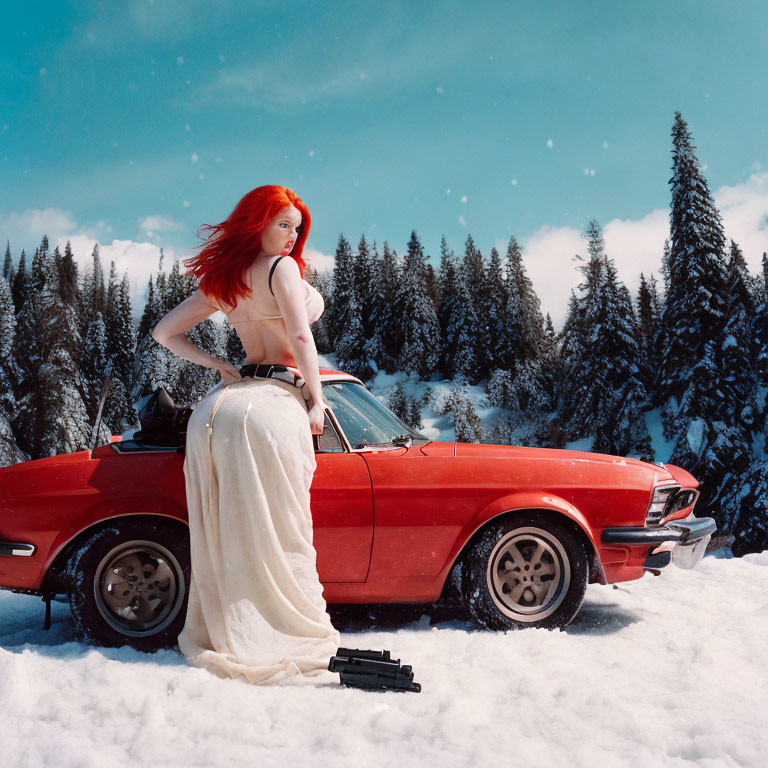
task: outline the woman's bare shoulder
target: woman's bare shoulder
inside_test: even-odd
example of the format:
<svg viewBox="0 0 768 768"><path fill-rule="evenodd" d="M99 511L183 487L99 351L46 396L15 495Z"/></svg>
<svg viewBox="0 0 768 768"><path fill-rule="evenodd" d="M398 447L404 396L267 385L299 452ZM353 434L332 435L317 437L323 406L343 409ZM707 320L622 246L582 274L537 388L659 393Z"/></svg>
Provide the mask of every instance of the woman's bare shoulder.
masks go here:
<svg viewBox="0 0 768 768"><path fill-rule="evenodd" d="M278 256L274 268L272 279L273 291L276 279L281 282L283 289L288 289L294 286L302 280L302 276L300 272L299 266L295 259L288 255L283 256ZM285 264L285 262L290 262L290 264Z"/></svg>

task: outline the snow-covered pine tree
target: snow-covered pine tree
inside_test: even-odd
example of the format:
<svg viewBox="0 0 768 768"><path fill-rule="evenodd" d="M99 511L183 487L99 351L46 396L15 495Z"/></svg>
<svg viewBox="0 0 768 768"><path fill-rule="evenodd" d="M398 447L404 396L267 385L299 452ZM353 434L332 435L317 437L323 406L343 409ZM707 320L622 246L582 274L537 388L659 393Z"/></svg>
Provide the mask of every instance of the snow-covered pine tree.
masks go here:
<svg viewBox="0 0 768 768"><path fill-rule="evenodd" d="M25 336L32 352L27 357L17 418L13 421L13 429L20 447L34 459L87 448L91 427L82 397L82 386L79 369L73 354L77 344L71 337L76 333L74 315L70 306L65 306L59 291L59 267L49 250L48 240L45 235L33 261L29 284L29 291L20 315L25 320Z"/></svg>
<svg viewBox="0 0 768 768"><path fill-rule="evenodd" d="M436 309L437 308L440 300L439 279L437 274L430 260L428 259L425 265L425 293L431 300Z"/></svg>
<svg viewBox="0 0 768 768"><path fill-rule="evenodd" d="M332 314L332 336L338 368L367 381L373 374L373 369L369 362L365 335L361 317L361 311L357 293L357 280L355 272L355 262L350 245L341 233L336 251L336 258L333 275Z"/></svg>
<svg viewBox="0 0 768 768"><path fill-rule="evenodd" d="M738 245L731 239L727 278L728 282L727 307L722 341L718 354L718 389L715 394L722 403L719 413L720 421L711 426L718 428L712 451L716 459L714 476L707 477L711 490L707 495L708 503L720 512L723 532L731 534L740 518L742 526L752 527L750 516L762 513L744 505L743 498L743 480L753 462L753 439L760 428L757 399L757 380L752 352L752 341L754 337L754 300L751 281L745 260Z"/></svg>
<svg viewBox="0 0 768 768"><path fill-rule="evenodd" d="M107 292L107 313L104 319L105 325L107 359L112 361L113 369L107 398L104 408L103 419L113 434L120 434L136 423L136 413L130 402L129 391L135 347L135 335L133 330L132 313L127 270L123 276L121 283L117 283L114 261L112 261Z"/></svg>
<svg viewBox="0 0 768 768"><path fill-rule="evenodd" d="M370 356L379 370L383 370L390 375L397 371L396 364L401 322L396 313L395 298L401 278L402 269L397 252L389 247L388 241L384 241L381 258L375 251L374 270L374 288L370 298L372 305L372 335L370 343Z"/></svg>
<svg viewBox="0 0 768 768"><path fill-rule="evenodd" d="M406 418L403 419L407 424L417 430L423 429L424 425L421 417L423 408L429 401L431 394L431 390L428 386L421 398L411 396L407 398L406 413Z"/></svg>
<svg viewBox="0 0 768 768"><path fill-rule="evenodd" d="M155 277L155 296L159 304L160 311L162 316L172 308L167 305L168 294L167 289L167 275L163 268L164 254L164 249L160 248L158 271Z"/></svg>
<svg viewBox="0 0 768 768"><path fill-rule="evenodd" d="M438 407L440 414L449 415L454 428L456 442L482 442L484 437L484 431L469 393L468 382L460 374L455 380L454 386Z"/></svg>
<svg viewBox="0 0 768 768"><path fill-rule="evenodd" d="M0 274L0 468L25 461L27 457L17 444L11 425L18 412L18 405L14 394L12 381L17 377L9 372L14 370L15 365L12 353L16 322L14 307L9 284L5 277Z"/></svg>
<svg viewBox="0 0 768 768"><path fill-rule="evenodd" d="M768 255L764 253L762 259L761 285L757 293L759 299L756 304L753 316L754 330L752 352L757 379L760 411L758 415L760 426L763 431L768 432L768 408L766 408L766 395L768 391Z"/></svg>
<svg viewBox="0 0 768 768"><path fill-rule="evenodd" d="M28 291L28 275L26 267L26 260L24 248L22 249L17 270L11 283L11 291L16 314L18 315L27 297Z"/></svg>
<svg viewBox="0 0 768 768"><path fill-rule="evenodd" d="M59 280L59 293L63 301L64 301L77 312L79 302L78 289L78 268L72 251L71 242L67 241L64 254L61 258L58 264ZM75 313L73 319L78 320Z"/></svg>
<svg viewBox="0 0 768 768"><path fill-rule="evenodd" d="M487 278L482 255L480 251L475 245L471 235L468 235L465 244L465 251L462 264L468 293L477 322L470 330L475 348L478 368L477 380L470 379L468 383L475 384L490 375L489 361L491 354L490 348L491 342L490 322L487 305Z"/></svg>
<svg viewBox="0 0 768 768"><path fill-rule="evenodd" d="M544 356L546 348L544 322L540 308L540 302L526 273L520 247L513 235L508 245L506 256L506 302L502 318L507 333L499 365L512 373L512 388L509 393L510 407L517 415L535 419L540 417L552 407L550 388L547 380Z"/></svg>
<svg viewBox="0 0 768 768"><path fill-rule="evenodd" d="M134 330L133 313L129 279L127 269L123 275L118 291L117 302L117 308L119 321L113 329L114 348L108 350L113 356L115 371L119 379L128 387L131 375L136 342L136 335Z"/></svg>
<svg viewBox="0 0 768 768"><path fill-rule="evenodd" d="M644 386L653 403L655 398L653 391L660 362L660 351L658 346L660 323L661 318L655 278L652 273L650 281L646 281L642 272L636 301L637 305L639 351L638 364Z"/></svg>
<svg viewBox="0 0 768 768"><path fill-rule="evenodd" d="M586 278L578 287L581 295L577 298L572 291L563 336L562 358L564 368L560 414L569 440L595 435L593 450L606 453L638 456L652 460L649 436L643 413L647 398L636 362L638 354L637 332L629 294L625 287L619 284L614 263L606 256L601 229L593 219L587 226L589 261L578 268Z"/></svg>
<svg viewBox="0 0 768 768"><path fill-rule="evenodd" d="M562 366L558 346L558 336L554 329L550 315L548 312L545 319L545 330L541 358L542 380L543 390L547 399L552 416L556 416L553 411L556 407L562 373Z"/></svg>
<svg viewBox="0 0 768 768"><path fill-rule="evenodd" d="M722 222L704 178L700 172L688 126L677 111L672 131L673 145L673 174L671 178L670 242L667 260L668 283L661 323L661 361L657 386L662 404L662 416L665 439L676 439L679 449L673 453L674 459L684 460L686 436L689 420L699 417L696 392L685 393L690 388L694 368L704 360L706 343L713 340L718 348L726 313L727 280ZM684 397L692 410L684 411L681 406Z"/></svg>
<svg viewBox="0 0 768 768"><path fill-rule="evenodd" d="M85 386L85 401L89 418L91 422L95 419L108 361L106 327L101 312L97 310L94 318L90 321L83 344L80 366Z"/></svg>
<svg viewBox="0 0 768 768"><path fill-rule="evenodd" d="M734 434L733 426L743 406L733 402L720 383L720 366L726 349L729 293L724 234L721 218L698 164L687 125L677 111L673 128L673 165L669 255L668 259L669 289L665 299L661 330L662 352L659 381L664 436L675 444L669 462L682 466L699 479L703 487L698 506L716 518L723 534L731 532L722 527L733 517L727 512L711 505L730 468L739 463L738 426Z"/></svg>
<svg viewBox="0 0 768 768"><path fill-rule="evenodd" d="M464 264L458 263L456 269L456 295L448 317L448 328L444 346L447 352L451 367L451 379L456 380L460 378L470 384L477 384L481 379L481 369L480 350L478 350L476 329L480 321L476 314L474 305L467 286Z"/></svg>
<svg viewBox="0 0 768 768"><path fill-rule="evenodd" d="M9 241L7 241L7 246L3 265L2 276L8 284L10 291L10 285L13 283L14 273Z"/></svg>
<svg viewBox="0 0 768 768"><path fill-rule="evenodd" d="M368 360L367 347L360 315L356 294L351 292L341 317L344 324L342 332L337 336L335 351L338 368L365 381L369 380L373 375L374 371Z"/></svg>
<svg viewBox="0 0 768 768"><path fill-rule="evenodd" d="M458 300L457 262L453 251L449 248L444 234L441 239L441 259L439 271L439 294L440 300L437 306L437 315L441 333L441 351L439 363L439 368L443 377L449 379L453 377L453 370L454 338L450 328L454 318L458 316L455 306Z"/></svg>
<svg viewBox="0 0 768 768"><path fill-rule="evenodd" d="M755 333L755 304L751 278L742 251L732 239L728 267L728 293L726 318L723 330L724 341L721 350L721 378L726 400L730 400L731 407L726 411L736 417L733 423L739 423L751 433L757 428L758 412L756 401L756 388L755 363L752 346Z"/></svg>
<svg viewBox="0 0 768 768"><path fill-rule="evenodd" d="M318 353L323 354L330 352L331 348L328 336L327 318L324 310L320 317L312 324L310 328L313 335ZM329 298L331 294L330 285L331 285L330 276L324 274L320 276L315 268L309 267L305 280L317 290L318 290L323 297L325 307L329 304Z"/></svg>
<svg viewBox="0 0 768 768"><path fill-rule="evenodd" d="M16 363L13 383L14 393L19 407L23 400L28 404L43 396L39 384L39 366L42 361L38 348L38 306L35 298L41 290L39 268L34 272L25 270L25 258L23 250L12 291L16 312L16 325L13 343L13 357ZM38 450L42 436L40 423L35 416L27 416L18 410L12 426L18 444L24 452L35 458L39 456ZM35 402L36 412L41 410L41 402ZM30 428L31 434L24 434L19 430ZM39 247L33 259L39 259Z"/></svg>
<svg viewBox="0 0 768 768"><path fill-rule="evenodd" d="M401 420L408 422L408 404L405 391L401 382L397 381L391 389L389 395L387 402L387 407L395 413Z"/></svg>
<svg viewBox="0 0 768 768"><path fill-rule="evenodd" d="M502 366L509 355L506 348L509 343L505 321L505 316L507 300L507 288L503 272L501 259L497 249L492 246L487 273L486 294L486 310L489 327L489 356L487 362L489 371Z"/></svg>
<svg viewBox="0 0 768 768"><path fill-rule="evenodd" d="M348 311L348 303L351 297L355 292L354 261L351 247L349 242L342 233L339 237L335 253L334 266L332 275L333 287L330 305L325 309L329 319L330 340L335 349L339 336L345 332L345 316ZM362 327L358 310L358 323Z"/></svg>
<svg viewBox="0 0 768 768"><path fill-rule="evenodd" d="M738 492L738 505L735 519L730 524L734 540L731 548L734 555L740 557L747 553L762 552L768 548L768 461L762 451L760 457L754 460L748 473L741 477L736 488Z"/></svg>
<svg viewBox="0 0 768 768"><path fill-rule="evenodd" d="M86 336L89 327L94 320L97 312L102 314L102 319L106 312L106 289L104 283L104 274L100 256L99 246L97 242L92 250L90 267L85 270L81 292L80 321L80 326L79 330L82 338Z"/></svg>
<svg viewBox="0 0 768 768"><path fill-rule="evenodd" d="M426 261L421 243L414 229L408 243L404 262L401 282L395 298L396 311L402 322L402 339L397 360L398 370L408 373L415 373L423 379L429 379L437 369L441 344L440 329L434 304L427 292L426 279Z"/></svg>
<svg viewBox="0 0 768 768"><path fill-rule="evenodd" d="M603 453L640 458L645 461L653 461L654 457L644 412L649 404L649 399L637 361L640 356L637 324L628 290L618 279L616 267L612 259L605 255L605 281L603 285L607 295L604 302L605 312L604 334L598 337L602 362L607 368L607 399L598 418L593 450Z"/></svg>
<svg viewBox="0 0 768 768"><path fill-rule="evenodd" d="M364 235L362 235L358 245L356 253L353 257L353 275L356 295L360 309L360 317L364 336L366 340L370 339L373 333L372 315L373 309L370 299L373 292L373 261L370 249Z"/></svg>
<svg viewBox="0 0 768 768"><path fill-rule="evenodd" d="M164 314L162 298L157 292L154 285L154 279L151 275L148 285L147 299L139 326L133 370L131 378L130 400L133 405L142 397L153 392L161 384L167 385L169 368L172 353L163 346L154 341L151 335L151 331Z"/></svg>
<svg viewBox="0 0 768 768"><path fill-rule="evenodd" d="M169 351L169 363L164 384L179 405L190 406L196 404L216 384L220 376L219 372L180 357ZM196 346L216 358L222 358L224 354L224 346L226 342L223 327L209 318L199 323L186 333L187 338ZM167 313L186 299L198 288L197 281L191 273L182 275L178 260L174 260L167 279L163 304Z"/></svg>

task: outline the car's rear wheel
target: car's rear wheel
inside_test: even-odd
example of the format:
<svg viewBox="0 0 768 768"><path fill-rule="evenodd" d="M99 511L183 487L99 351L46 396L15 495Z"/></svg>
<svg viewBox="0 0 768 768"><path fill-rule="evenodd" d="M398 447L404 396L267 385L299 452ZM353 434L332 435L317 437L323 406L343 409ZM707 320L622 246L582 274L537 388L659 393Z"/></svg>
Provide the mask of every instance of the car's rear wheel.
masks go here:
<svg viewBox="0 0 768 768"><path fill-rule="evenodd" d="M190 561L188 539L179 527L159 519L122 518L94 533L72 553L66 570L66 587L74 622L82 638L100 645L111 646L129 645L145 652L174 645L184 624L190 579Z"/></svg>
<svg viewBox="0 0 768 768"><path fill-rule="evenodd" d="M552 628L563 627L571 621L578 611L584 596L588 579L588 556L581 537L567 524L554 519L545 513L529 512L504 518L486 527L471 546L467 556L463 593L470 614L482 627L497 630L538 627Z"/></svg>

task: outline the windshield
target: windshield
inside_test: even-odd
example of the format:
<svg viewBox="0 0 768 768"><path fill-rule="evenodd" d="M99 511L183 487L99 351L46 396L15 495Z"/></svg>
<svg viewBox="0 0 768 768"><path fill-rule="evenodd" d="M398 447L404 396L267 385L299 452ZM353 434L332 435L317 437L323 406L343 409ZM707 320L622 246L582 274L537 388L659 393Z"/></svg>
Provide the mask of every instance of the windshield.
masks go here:
<svg viewBox="0 0 768 768"><path fill-rule="evenodd" d="M330 382L323 385L324 398L331 407L341 427L353 448L360 447L364 444L390 444L395 437L406 435L416 444L425 444L432 441L406 424L362 385L354 382Z"/></svg>

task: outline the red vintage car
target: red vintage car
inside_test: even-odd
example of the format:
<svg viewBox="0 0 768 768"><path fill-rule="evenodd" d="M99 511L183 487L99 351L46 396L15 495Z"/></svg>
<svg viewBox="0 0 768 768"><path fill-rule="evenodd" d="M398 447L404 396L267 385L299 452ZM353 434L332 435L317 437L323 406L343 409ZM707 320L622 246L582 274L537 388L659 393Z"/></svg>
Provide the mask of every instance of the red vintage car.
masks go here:
<svg viewBox="0 0 768 768"><path fill-rule="evenodd" d="M696 479L679 467L581 451L433 441L408 426L371 394L360 380L344 372L320 369L324 395L330 408L322 435L314 435L317 467L310 493L318 569L327 603L424 603L446 598L463 601L472 617L485 628L563 627L578 613L588 582L607 584L631 580L674 562L692 568L700 561L716 525L712 518L696 518L692 511L698 495ZM0 469L0 588L44 597L48 627L51 597L66 593L80 637L102 645L129 645L144 650L173 646L184 623L190 564L182 448L166 436L151 438L144 429L131 438L114 437L95 449L30 461Z"/></svg>

